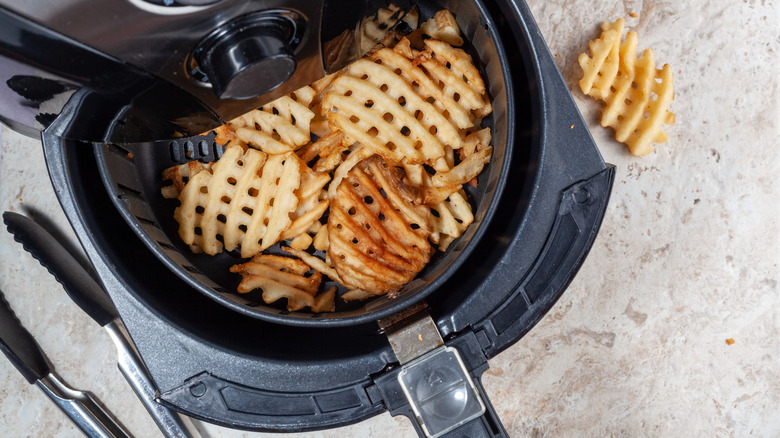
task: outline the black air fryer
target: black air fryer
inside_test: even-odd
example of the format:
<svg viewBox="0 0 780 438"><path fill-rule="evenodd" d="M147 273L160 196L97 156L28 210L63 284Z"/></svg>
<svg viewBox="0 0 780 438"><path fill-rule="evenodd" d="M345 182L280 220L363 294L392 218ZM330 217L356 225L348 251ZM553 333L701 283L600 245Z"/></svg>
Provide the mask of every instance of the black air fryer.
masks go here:
<svg viewBox="0 0 780 438"><path fill-rule="evenodd" d="M453 11L468 43L464 46L485 78L495 111L484 123L493 131L494 157L469 195L476 221L413 281L396 294L353 304L337 299L335 313L294 313L233 292L236 279L223 274L223 267L239 261L227 253L215 258L191 253L178 239L172 205L160 196L160 170L192 159L213 160L222 153L212 136L199 135L229 119L308 83L360 55L361 24L389 1L90 0L19 4L0 0L0 32L1 120L19 131L41 136L50 176L63 208L116 307L158 389L157 401L185 414L223 426L247 430L285 432L325 429L354 423L385 411L408 416L420 436L475 437L507 436L479 380L490 359L528 333L563 293L591 248L605 212L615 170L604 163L552 59L525 3L521 0L483 0L399 2L386 28L402 27L405 14L413 9L422 22L444 7ZM334 54L332 40L351 38L346 51Z"/></svg>

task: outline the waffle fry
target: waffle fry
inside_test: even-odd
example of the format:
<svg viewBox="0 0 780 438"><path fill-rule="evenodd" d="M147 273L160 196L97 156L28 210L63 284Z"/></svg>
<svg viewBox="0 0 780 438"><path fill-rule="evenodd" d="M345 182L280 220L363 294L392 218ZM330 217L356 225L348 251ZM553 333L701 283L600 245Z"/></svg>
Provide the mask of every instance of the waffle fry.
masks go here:
<svg viewBox="0 0 780 438"><path fill-rule="evenodd" d="M397 199L408 197L403 183L380 157L374 155L353 168L337 189L338 196L332 202L328 223L329 251L342 284L351 288L360 289L376 294L382 294L396 289L412 279L428 262L431 253L425 230L416 223L417 219L404 214L410 205L400 206ZM418 208L420 216L424 216L424 209Z"/></svg>
<svg viewBox="0 0 780 438"><path fill-rule="evenodd" d="M431 209L436 211L433 221L433 231L431 234L431 241L438 245L439 250L445 251L451 242L456 238L463 234L474 219L471 207L466 198L465 194L462 190L452 194L444 201L432 206Z"/></svg>
<svg viewBox="0 0 780 438"><path fill-rule="evenodd" d="M602 112L601 126L614 128L616 140L627 144L631 153L640 156L646 155L652 152L652 143L663 143L669 139L661 129L664 124L673 125L675 121L675 114L669 111L669 106L674 98L672 73L668 64L656 70L653 49L644 50L640 59L636 56L637 44L637 32L628 32L625 41L621 42L624 25L624 19L619 19L614 23L602 23L602 36L590 43L591 57L583 53L578 59L584 73L580 86L584 93L604 101L606 105Z"/></svg>
<svg viewBox="0 0 780 438"><path fill-rule="evenodd" d="M267 303L272 303L283 298L287 298L287 310L294 311L307 307L316 308L332 308L328 303L328 298L332 302L333 298L331 294L326 295L318 301L316 295L321 282L321 274L315 271L311 276L305 276L311 269L307 264L300 260L272 255L256 255L249 262L230 267L230 272L242 274L242 280L237 289L239 293L245 293L258 289L262 289L262 298Z"/></svg>
<svg viewBox="0 0 780 438"><path fill-rule="evenodd" d="M437 170L448 170L440 159L447 156L449 149L459 149L463 143L459 130L473 126L477 114L484 115L493 110L485 96L485 86L469 56L463 51L436 40L426 40L427 55L422 63L423 69L397 51L386 48L379 50L370 57L351 64L340 77L334 80L323 101L323 108L331 110L327 113L328 120L353 141L359 142L375 153L392 162L414 164L430 164Z"/></svg>
<svg viewBox="0 0 780 438"><path fill-rule="evenodd" d="M421 25L422 31L433 38L444 41L453 46L462 46L464 42L460 34L460 30L454 17L450 11L446 10L440 10L433 17Z"/></svg>
<svg viewBox="0 0 780 438"><path fill-rule="evenodd" d="M163 171L162 178L164 182L170 182L170 185L164 186L161 190L163 197L167 199L171 199L178 198L180 194L191 177L204 170L210 171L211 167L211 163L204 163L196 160L168 168Z"/></svg>
<svg viewBox="0 0 780 438"><path fill-rule="evenodd" d="M179 195L181 205L174 211L174 217L179 224L179 233L183 241L194 249L212 255L219 253L224 248L230 251L240 246L242 257L251 257L280 240L295 237L304 233L327 210L328 204L323 187L330 179L328 175L313 172L294 154L268 156L260 151L249 149L243 153L240 147L227 148L223 157L212 165L212 172L202 171L192 177Z"/></svg>
<svg viewBox="0 0 780 438"><path fill-rule="evenodd" d="M445 172L438 172L432 178L433 185L437 187L447 187L464 184L471 180L479 175L486 164L489 163L492 155L492 147L487 147L468 156L465 160L461 161L458 165L451 168Z"/></svg>
<svg viewBox="0 0 780 438"><path fill-rule="evenodd" d="M282 97L262 107L258 110L254 110L228 122L228 126L239 140L268 154L281 154L295 150L310 142L310 124L314 114L308 107L317 93L310 87L303 87L290 95Z"/></svg>
<svg viewBox="0 0 780 438"><path fill-rule="evenodd" d="M284 240L298 236L310 229L315 224L319 224L318 220L328 208L329 204L326 192L322 189L330 180L329 175L312 171L305 166L299 163L301 170L301 182L299 188L294 192L299 201L297 209L290 216L292 221L289 227L281 233L280 240Z"/></svg>
<svg viewBox="0 0 780 438"><path fill-rule="evenodd" d="M301 259L303 261L309 265L318 272L340 283L342 282L337 272L331 264L301 250L290 247L282 247L282 250ZM326 230L326 227L322 228Z"/></svg>
<svg viewBox="0 0 780 438"><path fill-rule="evenodd" d="M328 244L328 238L327 227L323 226L317 231L313 239L313 245L316 250L323 251L327 250Z"/></svg>

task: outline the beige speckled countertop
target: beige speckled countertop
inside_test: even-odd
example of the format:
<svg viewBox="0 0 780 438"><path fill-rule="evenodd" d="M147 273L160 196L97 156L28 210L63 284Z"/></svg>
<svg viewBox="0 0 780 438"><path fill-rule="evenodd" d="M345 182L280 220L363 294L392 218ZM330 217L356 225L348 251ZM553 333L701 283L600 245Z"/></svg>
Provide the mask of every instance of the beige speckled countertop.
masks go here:
<svg viewBox="0 0 780 438"><path fill-rule="evenodd" d="M528 0L533 13L606 161L617 166L617 179L602 229L580 273L550 313L525 337L491 361L483 383L511 437L644 436L780 436L780 222L780 147L780 3L770 0L626 0L620 1ZM139 438L160 434L115 367L115 351L108 337L71 302L51 276L2 230L0 234L0 287L24 324L34 334L58 372L70 385L91 391ZM596 35L600 21L621 17L639 34L639 49L653 47L658 64L669 63L674 71L676 125L667 130L670 140L648 157L633 157L598 124L599 104L584 98L576 85L580 75L576 57ZM39 143L3 128L0 158L0 210L37 211L47 216L66 234L72 235L48 180ZM6 359L0 359L0 437L80 436L77 430L38 389L28 385ZM384 414L349 427L288 437L414 436L409 421ZM199 428L209 437L269 436L224 429L199 423Z"/></svg>

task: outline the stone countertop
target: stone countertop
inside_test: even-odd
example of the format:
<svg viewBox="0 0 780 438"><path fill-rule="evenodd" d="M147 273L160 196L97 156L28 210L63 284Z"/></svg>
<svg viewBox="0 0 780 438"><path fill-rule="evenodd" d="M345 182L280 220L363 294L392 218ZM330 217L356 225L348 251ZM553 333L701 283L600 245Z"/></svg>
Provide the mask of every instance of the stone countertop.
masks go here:
<svg viewBox="0 0 780 438"><path fill-rule="evenodd" d="M592 2L585 0L528 0L530 6L565 79L606 161L617 165L617 179L601 231L579 274L557 304L529 334L492 360L484 379L486 390L511 436L780 436L780 300L778 288L780 253L780 184L776 181L780 170L780 53L780 5L770 0L633 0ZM0 235L0 287L22 322L37 339L59 375L72 386L93 392L137 437L159 436L158 430L115 367L115 351L107 335L69 300L55 280L4 231ZM670 63L674 74L676 126L665 129L671 139L646 158L633 157L599 123L599 104L583 96L576 83L581 76L576 58L599 33L599 23L622 17L639 36L639 49L654 48L657 64ZM64 236L74 238L50 186L39 143L3 128L0 161L0 209L45 215ZM29 385L4 358L0 362L0 436L80 436L78 431L39 390ZM408 420L383 415L337 430L287 435L291 437L414 436ZM268 436L197 424L208 437Z"/></svg>

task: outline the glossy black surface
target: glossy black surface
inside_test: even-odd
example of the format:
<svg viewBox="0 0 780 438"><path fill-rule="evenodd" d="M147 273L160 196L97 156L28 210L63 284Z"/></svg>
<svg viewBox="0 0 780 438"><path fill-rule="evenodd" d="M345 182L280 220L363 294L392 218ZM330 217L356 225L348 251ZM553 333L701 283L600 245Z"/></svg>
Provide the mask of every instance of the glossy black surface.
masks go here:
<svg viewBox="0 0 780 438"><path fill-rule="evenodd" d="M215 93L219 98L248 99L256 97L276 88L289 79L295 71L297 64L294 54L294 38L296 34L296 27L306 26L302 18L297 20L286 15L264 12L250 15L224 25L200 43L193 52L196 61L205 74Z"/></svg>
<svg viewBox="0 0 780 438"><path fill-rule="evenodd" d="M42 0L31 2L0 0L0 82L5 83L14 76L34 76L67 84L69 92L59 93L45 105L37 99L38 93L18 93L0 84L0 121L27 135L33 135L45 128L59 115L74 89L81 89L80 101L89 101L82 120L70 118L68 129L61 128L59 133L69 139L106 142L137 142L186 137L199 134L312 82L325 74L322 45L329 40L321 37L359 29L363 19L376 15L377 7L386 7L390 1L342 0L329 2L305 0L242 0L161 2L138 0ZM256 27L241 25L233 29L231 24L259 14L270 14L293 19L292 34L277 22ZM323 7L331 2L342 8L337 19L321 20ZM204 47L198 45L225 29L233 30ZM347 62L363 54L357 50ZM96 117L87 111L101 113Z"/></svg>

